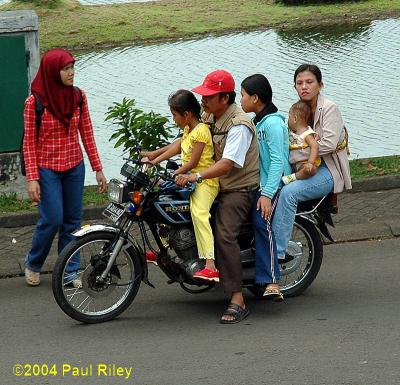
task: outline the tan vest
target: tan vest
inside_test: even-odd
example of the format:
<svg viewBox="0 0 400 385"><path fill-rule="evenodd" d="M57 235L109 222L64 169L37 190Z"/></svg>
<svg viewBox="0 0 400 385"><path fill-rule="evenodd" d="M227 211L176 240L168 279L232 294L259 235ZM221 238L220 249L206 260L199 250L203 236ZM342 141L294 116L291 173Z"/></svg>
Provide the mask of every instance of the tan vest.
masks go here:
<svg viewBox="0 0 400 385"><path fill-rule="evenodd" d="M228 133L231 127L239 125L245 125L252 133L253 137L248 151L247 151L244 164L242 168L238 168L234 166L228 174L219 177L220 187L221 192L231 191L252 190L257 189L259 182L259 156L257 139L255 133L255 127L251 119L234 102L221 117L214 123L214 116L211 114L204 114L203 117L204 122L211 124L215 156L216 161L220 160L222 157Z"/></svg>

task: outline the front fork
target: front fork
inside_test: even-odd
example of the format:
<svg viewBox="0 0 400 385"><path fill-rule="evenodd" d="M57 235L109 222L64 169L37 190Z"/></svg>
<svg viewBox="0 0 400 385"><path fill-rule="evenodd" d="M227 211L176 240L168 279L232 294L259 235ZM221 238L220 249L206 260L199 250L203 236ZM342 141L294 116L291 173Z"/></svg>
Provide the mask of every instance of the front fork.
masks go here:
<svg viewBox="0 0 400 385"><path fill-rule="evenodd" d="M145 259L144 252L137 244L128 232L126 227L124 232L120 226L101 223L83 226L72 234L78 238L91 233L100 232L104 231L115 235L115 238L119 238L115 242L115 246L110 254L110 258L107 264L106 268L98 279L104 281L111 269L115 261L118 254L123 247L127 247L130 254L134 254L139 259L141 266L142 281L152 287L155 287L148 281L148 273L147 264Z"/></svg>
<svg viewBox="0 0 400 385"><path fill-rule="evenodd" d="M105 269L101 275L99 279L99 280L103 282L106 278L108 275L110 270L114 263L126 240L123 236L120 236L116 243L110 256L109 260Z"/></svg>

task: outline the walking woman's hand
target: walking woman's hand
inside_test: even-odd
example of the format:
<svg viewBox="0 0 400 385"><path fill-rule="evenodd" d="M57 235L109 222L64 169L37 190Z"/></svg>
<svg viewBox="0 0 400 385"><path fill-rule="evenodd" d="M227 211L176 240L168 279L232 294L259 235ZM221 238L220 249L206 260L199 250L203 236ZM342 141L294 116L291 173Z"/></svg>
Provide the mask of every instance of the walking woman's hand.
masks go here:
<svg viewBox="0 0 400 385"><path fill-rule="evenodd" d="M32 180L34 181L28 181L27 189L28 193L29 196L33 203L34 202L39 203L41 198L40 195L40 185L38 181L36 180Z"/></svg>
<svg viewBox="0 0 400 385"><path fill-rule="evenodd" d="M265 196L261 196L258 201L257 204L257 211L261 211L261 217L265 220L269 219L269 217L271 214L272 208L271 199Z"/></svg>
<svg viewBox="0 0 400 385"><path fill-rule="evenodd" d="M107 181L102 171L97 171L96 173L96 177L97 183L99 187L98 191L101 193L105 192L107 188Z"/></svg>

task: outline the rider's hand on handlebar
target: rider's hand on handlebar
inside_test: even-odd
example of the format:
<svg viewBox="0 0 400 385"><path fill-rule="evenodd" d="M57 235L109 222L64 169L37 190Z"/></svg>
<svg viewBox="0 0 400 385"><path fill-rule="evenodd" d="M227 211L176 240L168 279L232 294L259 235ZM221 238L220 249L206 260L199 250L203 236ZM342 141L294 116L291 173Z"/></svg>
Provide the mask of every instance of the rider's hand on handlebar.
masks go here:
<svg viewBox="0 0 400 385"><path fill-rule="evenodd" d="M142 159L141 157L141 162L144 163L148 164L149 167L151 167L157 164L158 163L153 161L155 160L151 160L147 157L143 157Z"/></svg>
<svg viewBox="0 0 400 385"><path fill-rule="evenodd" d="M195 182L195 178L194 180L191 180L192 175L188 175L180 174L175 177L175 183L180 187L184 187L190 182L194 183Z"/></svg>
<svg viewBox="0 0 400 385"><path fill-rule="evenodd" d="M141 158L141 162L144 163L150 163L150 159L146 156L145 156Z"/></svg>
<svg viewBox="0 0 400 385"><path fill-rule="evenodd" d="M147 158L150 162L151 161L156 158L156 153L155 155L154 151L141 151L140 154L143 158Z"/></svg>

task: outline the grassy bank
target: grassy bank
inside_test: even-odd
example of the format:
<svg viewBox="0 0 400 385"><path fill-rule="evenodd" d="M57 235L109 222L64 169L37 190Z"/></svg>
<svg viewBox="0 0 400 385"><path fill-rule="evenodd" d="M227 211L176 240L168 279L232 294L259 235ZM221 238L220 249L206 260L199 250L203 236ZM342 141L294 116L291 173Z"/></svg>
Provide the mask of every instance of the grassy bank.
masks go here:
<svg viewBox="0 0 400 385"><path fill-rule="evenodd" d="M387 175L395 175L400 173L400 156L388 156L386 157L377 157L365 159L359 159L350 161L350 164L352 180L359 180L364 178Z"/></svg>
<svg viewBox="0 0 400 385"><path fill-rule="evenodd" d="M25 199L21 199L14 193L9 194L0 194L0 215L7 213L26 211L33 211L37 210L36 204L34 204L29 200ZM99 188L96 186L85 186L84 193L83 202L84 206L95 206L104 204L108 202L107 193L99 194L97 190Z"/></svg>
<svg viewBox="0 0 400 385"><path fill-rule="evenodd" d="M0 10L34 9L39 16L41 49L45 50L54 47L63 47L71 49L89 49L95 47L108 46L147 41L197 36L212 33L218 34L229 31L241 31L268 27L285 28L302 27L306 25L315 25L339 23L351 23L385 17L400 17L400 0L370 0L324 5L290 6L277 5L271 0L248 0L244 1L232 0L164 0L152 3L138 3L98 6L84 6L73 0L49 0L47 1L16 1L0 6Z"/></svg>
<svg viewBox="0 0 400 385"><path fill-rule="evenodd" d="M389 156L387 157L379 157L355 160L350 161L351 173L353 181L375 176L392 175L400 174L400 156ZM0 215L8 213L26 211L32 211L36 210L36 206L32 204L29 200L20 199L14 194L0 194ZM96 186L86 186L84 192L84 206L106 204L108 201L106 193L98 195Z"/></svg>

